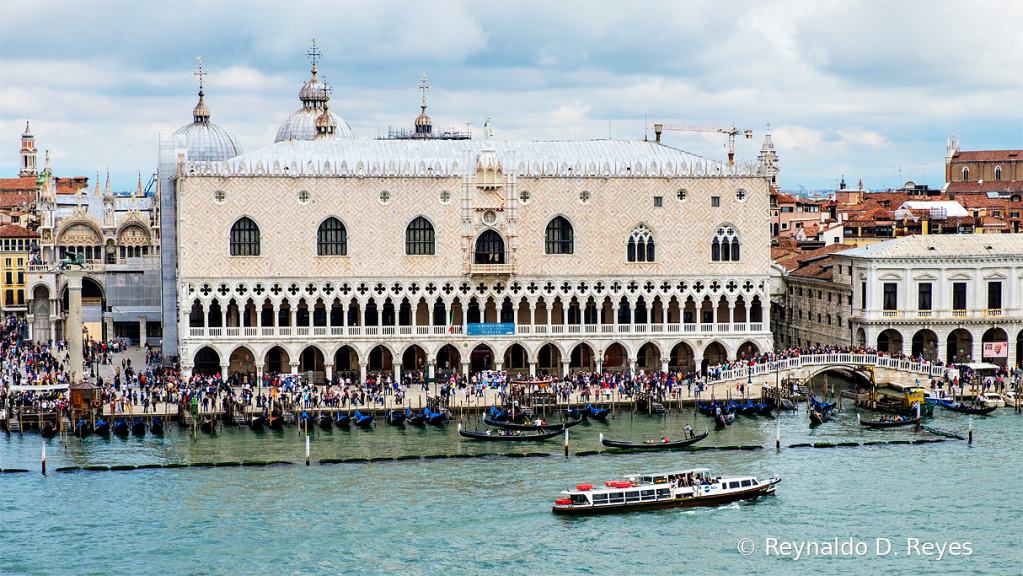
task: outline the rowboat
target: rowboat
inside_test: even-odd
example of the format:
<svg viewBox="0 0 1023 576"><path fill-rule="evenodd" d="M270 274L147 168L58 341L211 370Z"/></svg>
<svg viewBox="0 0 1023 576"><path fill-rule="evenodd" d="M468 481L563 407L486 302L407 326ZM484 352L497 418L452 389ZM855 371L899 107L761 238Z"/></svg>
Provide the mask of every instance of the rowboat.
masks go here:
<svg viewBox="0 0 1023 576"><path fill-rule="evenodd" d="M138 436L144 436L146 432L146 424L141 418L137 417L131 424L131 431L133 435Z"/></svg>
<svg viewBox="0 0 1023 576"><path fill-rule="evenodd" d="M810 425L814 426L822 424L831 419L831 415L830 410L818 410L815 408L811 408L809 413L810 421Z"/></svg>
<svg viewBox="0 0 1023 576"><path fill-rule="evenodd" d="M58 431L55 425L51 422L47 421L43 426L41 430L41 434L43 438L52 438L57 435Z"/></svg>
<svg viewBox="0 0 1023 576"><path fill-rule="evenodd" d="M318 424L321 429L331 429L333 422L332 417L328 414L323 414L322 412L317 416Z"/></svg>
<svg viewBox="0 0 1023 576"><path fill-rule="evenodd" d="M697 442L707 437L709 433L709 427L704 434L682 440L672 441L648 441L641 443L608 440L604 438L602 433L599 434L600 444L606 447L649 451L666 450L688 446Z"/></svg>
<svg viewBox="0 0 1023 576"><path fill-rule="evenodd" d="M492 419L496 421L515 423L525 423L525 414L521 412L515 412L509 413L501 411L492 406L489 411Z"/></svg>
<svg viewBox="0 0 1023 576"><path fill-rule="evenodd" d="M458 426L458 434L463 437L477 440L494 441L541 441L551 439L563 434L563 429L558 429L551 432L546 432L538 434L526 434L516 431L510 431L498 430L496 434L488 430L487 432L471 432L463 430L460 423Z"/></svg>
<svg viewBox="0 0 1023 576"><path fill-rule="evenodd" d="M658 509L709 506L715 506L741 500L750 500L774 493L776 485L782 480L777 477L763 479L752 476L716 477L706 468L669 472L625 476L625 481L606 482L602 488L587 484L581 484L572 489L561 491L563 497L556 500L552 508L552 513L570 515L588 515Z"/></svg>
<svg viewBox="0 0 1023 576"><path fill-rule="evenodd" d="M610 411L606 409L601 409L592 407L592 405L587 405L588 415L591 418L598 421L602 421L606 420L607 416L609 415Z"/></svg>
<svg viewBox="0 0 1023 576"><path fill-rule="evenodd" d="M994 392L988 392L981 394L977 398L977 402L987 407L1005 407L1006 403L1002 396Z"/></svg>
<svg viewBox="0 0 1023 576"><path fill-rule="evenodd" d="M150 421L150 431L154 434L158 435L163 433L164 429L164 425L161 418L155 417Z"/></svg>
<svg viewBox="0 0 1023 576"><path fill-rule="evenodd" d="M80 420L75 424L73 434L81 438L87 436L93 432L93 428L90 422L84 419Z"/></svg>
<svg viewBox="0 0 1023 576"><path fill-rule="evenodd" d="M108 436L110 433L110 425L104 419L98 419L94 427L94 431L97 435Z"/></svg>
<svg viewBox="0 0 1023 576"><path fill-rule="evenodd" d="M426 423L433 425L442 425L445 419L445 414L438 412L434 412L427 408L424 413L426 417Z"/></svg>
<svg viewBox="0 0 1023 576"><path fill-rule="evenodd" d="M859 425L872 428L883 428L898 427L919 424L920 420L919 418L913 419L906 418L899 420L895 419L872 421L862 421L858 413L857 418Z"/></svg>
<svg viewBox="0 0 1023 576"><path fill-rule="evenodd" d="M411 411L411 408L406 408L406 419L409 424L417 426L420 426L424 424L426 420L426 415L422 413L418 413Z"/></svg>
<svg viewBox="0 0 1023 576"><path fill-rule="evenodd" d="M211 418L207 417L203 417L199 423L199 427L202 432L209 433L213 433L213 422Z"/></svg>
<svg viewBox="0 0 1023 576"><path fill-rule="evenodd" d="M942 406L947 409L961 413L983 415L988 414L997 409L993 406L987 407L979 407L962 403L956 403L945 401L938 401L937 404Z"/></svg>
<svg viewBox="0 0 1023 576"><path fill-rule="evenodd" d="M341 428L349 428L351 423L351 418L347 415L339 412L335 417L333 422L336 427Z"/></svg>
<svg viewBox="0 0 1023 576"><path fill-rule="evenodd" d="M720 427L726 427L734 421L735 415L734 411L721 411L723 413L715 415L716 425Z"/></svg>
<svg viewBox="0 0 1023 576"><path fill-rule="evenodd" d="M282 416L271 416L269 419L269 427L273 430L282 430L284 425L284 420Z"/></svg>
<svg viewBox="0 0 1023 576"><path fill-rule="evenodd" d="M249 420L249 424L252 430L257 431L263 430L267 423L266 419L260 415L256 415Z"/></svg>
<svg viewBox="0 0 1023 576"><path fill-rule="evenodd" d="M484 423L497 428L520 431L545 431L560 430L566 428L570 428L577 425L582 422L582 418L571 421L554 424L513 424L505 422L500 422L492 420L488 418L484 418Z"/></svg>
<svg viewBox="0 0 1023 576"><path fill-rule="evenodd" d="M396 426L400 426L404 425L406 417L405 413L392 410L388 410L386 414L386 420L388 424Z"/></svg>
<svg viewBox="0 0 1023 576"><path fill-rule="evenodd" d="M374 417L371 415L365 415L361 414L357 409L352 417L357 427L368 428L372 425L374 421Z"/></svg>
<svg viewBox="0 0 1023 576"><path fill-rule="evenodd" d="M119 435L125 436L129 434L129 425L127 421L123 418L119 418L113 426L113 430L114 434Z"/></svg>

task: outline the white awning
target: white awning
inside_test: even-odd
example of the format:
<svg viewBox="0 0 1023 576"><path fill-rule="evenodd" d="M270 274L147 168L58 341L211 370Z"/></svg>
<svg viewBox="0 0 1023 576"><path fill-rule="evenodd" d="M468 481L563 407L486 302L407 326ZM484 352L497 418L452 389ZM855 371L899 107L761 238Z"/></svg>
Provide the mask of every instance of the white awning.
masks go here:
<svg viewBox="0 0 1023 576"><path fill-rule="evenodd" d="M69 388L69 384L53 384L49 385L26 385L10 386L9 389L13 392L33 391L42 392L47 392L57 390L66 390Z"/></svg>

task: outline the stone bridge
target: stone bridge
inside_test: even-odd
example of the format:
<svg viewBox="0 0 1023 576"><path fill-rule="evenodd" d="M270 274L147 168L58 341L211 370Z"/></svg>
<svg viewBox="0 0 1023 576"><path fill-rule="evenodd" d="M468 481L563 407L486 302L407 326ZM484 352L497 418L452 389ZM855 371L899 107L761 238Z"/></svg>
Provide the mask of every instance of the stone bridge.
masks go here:
<svg viewBox="0 0 1023 576"><path fill-rule="evenodd" d="M772 362L765 362L754 364L751 371L748 366L734 368L723 371L715 384L728 382L735 384L741 381L747 381L751 375L755 384L767 382L774 384L776 379L791 377L802 379L809 378L827 371L836 371L866 379L866 375L854 370L860 366L870 366L874 368L876 381L879 385L888 383L906 386L914 384L918 378L922 384L928 382L932 378L942 378L947 368L927 362L919 362L874 354L835 353L837 354L809 354Z"/></svg>

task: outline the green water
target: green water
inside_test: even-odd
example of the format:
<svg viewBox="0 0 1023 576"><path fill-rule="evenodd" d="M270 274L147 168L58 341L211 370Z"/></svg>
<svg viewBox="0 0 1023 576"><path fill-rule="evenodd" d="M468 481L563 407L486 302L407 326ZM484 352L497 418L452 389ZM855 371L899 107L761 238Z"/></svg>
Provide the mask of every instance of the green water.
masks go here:
<svg viewBox="0 0 1023 576"><path fill-rule="evenodd" d="M305 467L305 439L297 430L255 433L243 427L196 439L173 427L162 437L72 439L68 448L47 440L48 477L38 473L42 439L34 433L0 439L0 468L30 468L31 474L0 474L0 572L4 574L439 574L671 574L723 572L769 574L1022 574L1023 515L1020 444L1023 439L1023 418L1005 410L974 419L976 441L818 449L785 448L793 443L933 439L933 435L906 429L862 430L849 410L813 431L802 411L768 418L740 418L727 430L715 431L710 418L692 415L619 417L607 423L585 423L570 430L571 453L598 449L597 435L630 441L679 436L684 423L712 431L701 446L762 445L765 450L602 455L564 458L561 438L542 443L477 442L457 437L454 422L443 428L388 428L316 431L311 434L312 466ZM777 494L758 501L707 509L673 510L578 518L554 517L549 508L559 491L577 483L598 483L629 473L703 466L719 472L782 476ZM61 466L233 461L284 460L295 466L169 469L56 473ZM867 555L787 557L764 553L768 537L780 542L865 542ZM541 451L550 457L448 459L318 465L320 458L387 457ZM907 540L970 543L971 556L910 555ZM967 417L937 410L929 426L966 435ZM887 538L893 545L889 556L876 555L876 538ZM740 555L737 544L750 537L757 548L751 556ZM773 449L780 425L783 449Z"/></svg>

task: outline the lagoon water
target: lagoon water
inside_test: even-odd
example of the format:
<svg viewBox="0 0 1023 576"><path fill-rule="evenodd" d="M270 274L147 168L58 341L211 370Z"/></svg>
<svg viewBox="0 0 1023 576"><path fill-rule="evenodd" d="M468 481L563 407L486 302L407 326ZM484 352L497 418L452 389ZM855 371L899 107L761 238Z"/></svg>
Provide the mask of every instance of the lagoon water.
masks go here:
<svg viewBox="0 0 1023 576"><path fill-rule="evenodd" d="M709 573L946 574L1020 575L1023 571L1022 417L1005 408L992 417L974 417L975 443L953 440L940 443L833 448L786 448L790 444L808 442L861 442L935 437L912 429L868 430L857 427L854 411L848 409L835 420L811 431L804 411L772 417L740 418L728 430L714 431L711 419L688 412L666 416L621 415L606 423L585 423L570 430L571 453L598 449L598 432L614 439L678 438L686 421L700 432L709 425L712 433L701 446L760 445L764 450L600 455L564 458L561 439L535 444L477 442L457 437L454 421L444 428L387 428L315 431L311 435L313 466L304 467L304 438L297 429L256 433L242 427L193 438L173 425L163 437L72 439L66 449L54 439L46 441L49 476L38 473L42 439L36 433L0 438L0 468L29 468L30 473L0 475L0 574L194 574L705 574ZM757 501L707 509L671 510L576 518L555 517L549 508L559 491L577 483L599 483L625 474L707 466L722 474L751 473L783 477L776 494ZM295 466L155 469L99 472L53 473L61 466L234 461L284 460ZM515 451L549 453L550 457L413 460L319 465L318 459ZM765 549L768 539L796 543L865 543L851 556L778 556L784 548ZM966 435L967 417L938 409L929 426ZM972 555L924 555L926 542L969 544ZM746 557L737 550L741 539L751 538L755 551ZM877 538L892 542L889 555L877 555ZM777 427L781 427L782 451L774 448ZM920 541L919 553L909 547L910 537Z"/></svg>

